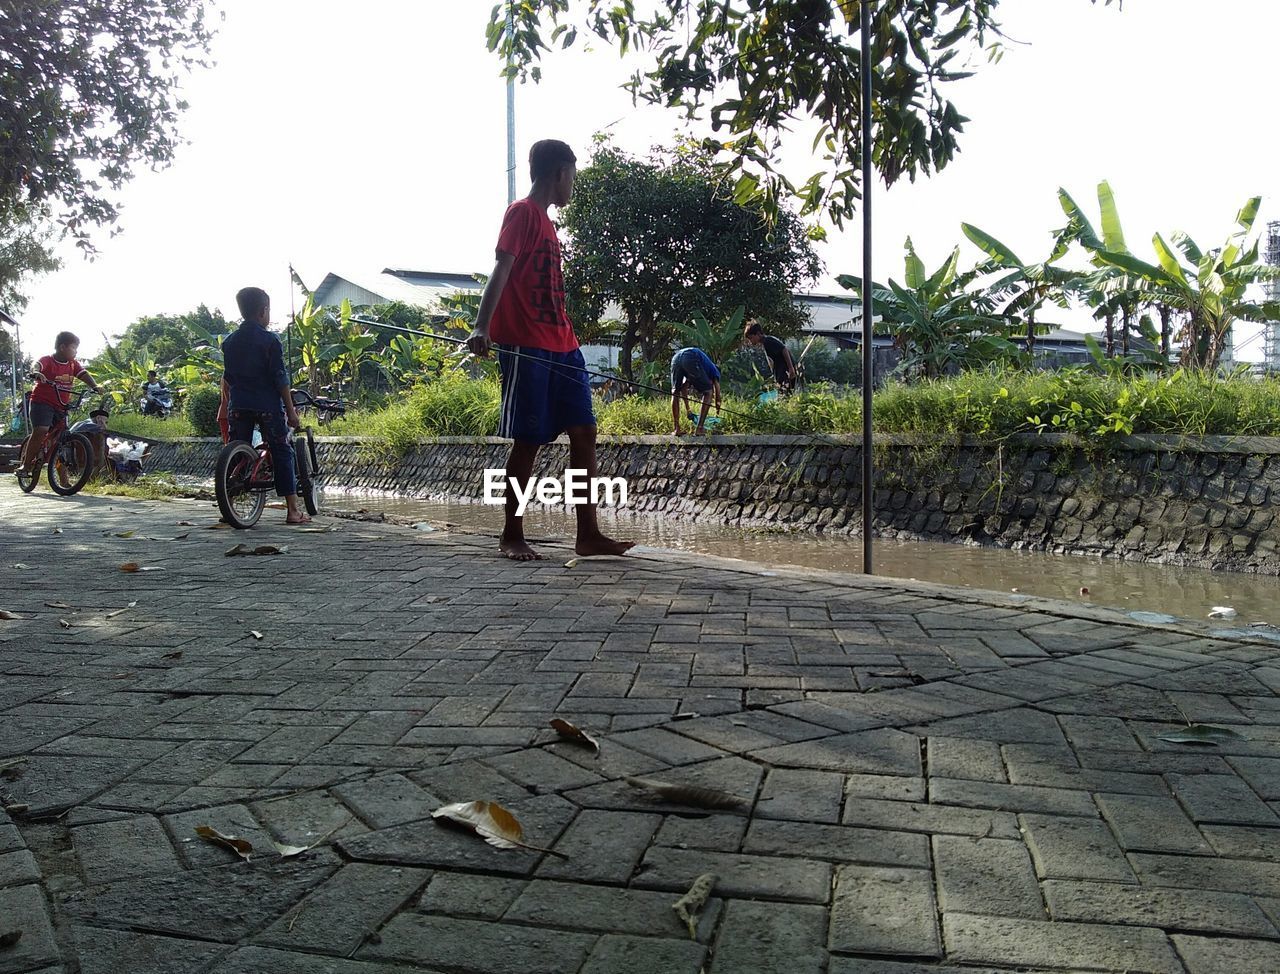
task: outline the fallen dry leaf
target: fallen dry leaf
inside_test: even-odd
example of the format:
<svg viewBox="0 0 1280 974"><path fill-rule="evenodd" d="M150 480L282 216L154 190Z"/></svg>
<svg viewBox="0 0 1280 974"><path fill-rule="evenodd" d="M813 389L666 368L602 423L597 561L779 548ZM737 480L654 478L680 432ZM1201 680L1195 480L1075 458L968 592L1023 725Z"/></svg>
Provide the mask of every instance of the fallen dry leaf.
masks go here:
<svg viewBox="0 0 1280 974"><path fill-rule="evenodd" d="M162 571L166 569L162 566L141 566L138 570L143 572L147 572Z"/></svg>
<svg viewBox="0 0 1280 974"><path fill-rule="evenodd" d="M278 546L270 545L261 545L254 548L252 554L262 556L286 553L288 549L287 545Z"/></svg>
<svg viewBox="0 0 1280 974"><path fill-rule="evenodd" d="M254 639L259 640L264 639L263 635L260 631L254 630L250 630L250 634Z"/></svg>
<svg viewBox="0 0 1280 974"><path fill-rule="evenodd" d="M58 534L62 534L63 532L61 527L55 526L51 532L56 535Z"/></svg>
<svg viewBox="0 0 1280 974"><path fill-rule="evenodd" d="M62 609L71 609L72 607L64 602L60 601L48 601L43 604L47 607Z"/></svg>
<svg viewBox="0 0 1280 974"><path fill-rule="evenodd" d="M107 613L105 618L110 619L117 617L137 605L137 601L131 601L123 608Z"/></svg>
<svg viewBox="0 0 1280 974"><path fill-rule="evenodd" d="M25 564L21 563L14 563L11 567L16 570L29 570L29 566Z"/></svg>
<svg viewBox="0 0 1280 974"><path fill-rule="evenodd" d="M10 815L21 815L26 813L30 808L29 804L23 803L18 803L5 806L3 810Z"/></svg>
<svg viewBox="0 0 1280 974"><path fill-rule="evenodd" d="M1228 728L1192 723L1185 727L1159 736L1159 740L1171 743L1186 744L1215 747L1222 743L1248 740L1242 734Z"/></svg>
<svg viewBox="0 0 1280 974"><path fill-rule="evenodd" d="M141 566L135 562L127 562L119 565L119 571L127 573L135 573L139 571Z"/></svg>
<svg viewBox="0 0 1280 974"><path fill-rule="evenodd" d="M674 784L647 778L627 777L623 780L633 787L651 792L661 799L668 802L712 809L725 809L736 808L746 804L745 800L737 796L714 789L693 785Z"/></svg>
<svg viewBox="0 0 1280 974"><path fill-rule="evenodd" d="M22 618L18 615L8 610L0 610L0 620L18 620Z"/></svg>
<svg viewBox="0 0 1280 974"><path fill-rule="evenodd" d="M574 558L567 561L564 565L564 567L569 568L574 568L578 563L579 559Z"/></svg>
<svg viewBox="0 0 1280 974"><path fill-rule="evenodd" d="M248 862L253 851L251 843L246 840L231 836L227 836L208 826L197 826L194 831L197 835L206 841L222 846L231 850Z"/></svg>
<svg viewBox="0 0 1280 974"><path fill-rule="evenodd" d="M516 817L507 809L495 802L483 801L474 801L449 804L433 811L432 817L443 824L452 825L474 833L495 847L505 849L523 848L535 851L548 852L561 858L567 857L548 849L526 844L523 840L523 829Z"/></svg>
<svg viewBox="0 0 1280 974"><path fill-rule="evenodd" d="M183 651L176 651L162 655L161 659L172 660L176 660L181 659L183 655Z"/></svg>
<svg viewBox="0 0 1280 974"><path fill-rule="evenodd" d="M59 619L59 624L62 628L67 629L71 629L71 623L64 619Z"/></svg>
<svg viewBox="0 0 1280 974"><path fill-rule="evenodd" d="M130 672L120 672L112 675L109 679L114 680L128 679L136 675Z"/></svg>
<svg viewBox="0 0 1280 974"><path fill-rule="evenodd" d="M673 715L671 719L673 721L683 721L695 719L701 716L698 712L689 711L687 712L680 712Z"/></svg>
<svg viewBox="0 0 1280 974"><path fill-rule="evenodd" d="M194 522L183 520L178 522L177 521L177 526L194 526Z"/></svg>
<svg viewBox="0 0 1280 974"><path fill-rule="evenodd" d="M700 912L716 883L718 878L715 874L706 873L696 879L687 893L671 907L687 926L691 939L697 940L697 919Z"/></svg>
<svg viewBox="0 0 1280 974"><path fill-rule="evenodd" d="M123 538L129 538L133 537L136 532L133 530L122 532L116 532L114 537Z"/></svg>
<svg viewBox="0 0 1280 974"><path fill-rule="evenodd" d="M23 935L23 930L14 930L0 935L0 949L5 949L16 945L21 939Z"/></svg>
<svg viewBox="0 0 1280 974"><path fill-rule="evenodd" d="M284 845L273 841L273 845L279 854L280 858L290 858L295 857L310 850L313 846L306 846Z"/></svg>
<svg viewBox="0 0 1280 974"><path fill-rule="evenodd" d="M601 750L597 740L573 724L560 718L553 718L550 722L551 727L562 737L574 742L590 747L597 753Z"/></svg>

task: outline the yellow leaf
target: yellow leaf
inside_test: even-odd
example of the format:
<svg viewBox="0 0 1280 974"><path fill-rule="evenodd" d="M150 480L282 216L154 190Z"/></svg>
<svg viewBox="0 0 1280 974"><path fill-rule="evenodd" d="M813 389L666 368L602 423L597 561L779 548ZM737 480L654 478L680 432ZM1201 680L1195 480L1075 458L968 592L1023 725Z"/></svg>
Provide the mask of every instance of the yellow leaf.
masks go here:
<svg viewBox="0 0 1280 974"><path fill-rule="evenodd" d="M204 840L227 848L234 852L248 863L253 850L251 843L246 840L231 836L227 836L208 826L199 826L195 828L195 833Z"/></svg>
<svg viewBox="0 0 1280 974"><path fill-rule="evenodd" d="M592 748L599 754L600 748L597 740L573 724L560 718L553 718L550 722L551 727L555 729L560 736L572 741L583 744Z"/></svg>
<svg viewBox="0 0 1280 974"><path fill-rule="evenodd" d="M495 847L506 849L515 849L523 846L523 828L512 813L496 802L480 801L448 804L432 812L433 819L443 820L470 830Z"/></svg>
<svg viewBox="0 0 1280 974"><path fill-rule="evenodd" d="M131 530L123 532L118 532L114 535L119 538L130 538L134 536L135 532L134 530Z"/></svg>
<svg viewBox="0 0 1280 974"><path fill-rule="evenodd" d="M718 878L715 874L706 873L696 879L687 893L671 907L687 926L691 939L697 939L697 915L704 905Z"/></svg>

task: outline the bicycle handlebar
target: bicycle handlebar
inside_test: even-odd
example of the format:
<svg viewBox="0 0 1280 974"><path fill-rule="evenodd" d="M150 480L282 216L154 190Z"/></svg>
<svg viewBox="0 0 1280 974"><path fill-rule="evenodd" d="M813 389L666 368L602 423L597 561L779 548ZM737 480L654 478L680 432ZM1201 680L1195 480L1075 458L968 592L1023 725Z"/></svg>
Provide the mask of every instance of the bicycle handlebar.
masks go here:
<svg viewBox="0 0 1280 974"><path fill-rule="evenodd" d="M320 411L338 415L346 414L347 404L338 400L314 397L304 390L296 389L290 391L294 406L312 407Z"/></svg>

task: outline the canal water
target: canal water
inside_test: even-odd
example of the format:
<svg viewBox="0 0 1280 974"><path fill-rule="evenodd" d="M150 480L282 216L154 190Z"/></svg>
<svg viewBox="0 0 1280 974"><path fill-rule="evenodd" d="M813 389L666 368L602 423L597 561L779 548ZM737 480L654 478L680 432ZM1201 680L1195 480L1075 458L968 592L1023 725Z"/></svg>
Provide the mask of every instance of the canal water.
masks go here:
<svg viewBox="0 0 1280 974"><path fill-rule="evenodd" d="M1280 626L1280 578L1089 557L927 542L902 542L877 539L874 550L875 571L878 575L1004 592L1012 592L1112 607L1128 611L1161 613L1186 618L1206 619L1215 606L1234 608L1238 616L1223 625L1236 628L1260 622ZM614 537L632 539L643 545L752 561L771 566L790 566L859 573L862 567L861 539L803 533L768 532L706 522L611 513L601 510L601 526ZM380 512L468 529L497 533L502 527L502 509L470 502L417 499L390 495L327 493L322 504L326 510ZM526 517L526 534L531 538L573 539L574 518L562 507L533 506Z"/></svg>

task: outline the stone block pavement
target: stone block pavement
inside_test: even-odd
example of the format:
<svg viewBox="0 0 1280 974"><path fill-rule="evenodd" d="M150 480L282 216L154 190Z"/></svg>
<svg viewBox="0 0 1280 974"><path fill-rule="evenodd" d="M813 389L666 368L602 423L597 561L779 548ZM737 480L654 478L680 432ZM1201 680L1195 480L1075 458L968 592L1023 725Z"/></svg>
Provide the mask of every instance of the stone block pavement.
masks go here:
<svg viewBox="0 0 1280 974"><path fill-rule="evenodd" d="M498 560L491 538L323 518L307 533L272 522L247 534L217 529L209 504L23 494L0 483L0 607L21 617L0 623L0 935L22 933L0 952L0 973L441 974L918 974L937 971L1276 972L1280 963L1280 644L1263 631L1138 623L1117 612L930 586L651 553L566 567L567 548L548 543L549 560L531 567ZM500 850L430 820L440 803L499 800L519 816L533 850ZM656 800L625 782L628 775L713 787L743 798L742 808L720 811ZM692 939L670 906L705 871L720 877ZM1160 739L1190 720L1235 729L1241 737L1205 748ZM556 738L549 717L569 719L600 737L600 755ZM203 824L253 843L250 862L194 836ZM289 546L282 555L229 559L223 552L241 540ZM319 846L295 858L280 858L272 842ZM126 561L163 571L120 572Z"/></svg>

